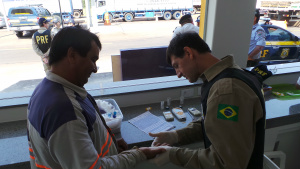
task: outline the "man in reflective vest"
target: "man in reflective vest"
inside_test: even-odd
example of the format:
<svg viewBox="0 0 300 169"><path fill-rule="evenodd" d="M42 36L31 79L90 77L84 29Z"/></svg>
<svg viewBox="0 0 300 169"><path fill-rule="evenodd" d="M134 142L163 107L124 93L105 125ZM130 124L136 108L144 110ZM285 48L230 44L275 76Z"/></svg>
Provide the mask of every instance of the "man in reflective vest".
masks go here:
<svg viewBox="0 0 300 169"><path fill-rule="evenodd" d="M99 53L102 47L101 43L96 35L78 26L64 28L57 33L53 39L49 55L49 64L52 68L46 72L46 76L33 92L28 107L28 117L27 122L30 164L32 169L44 168L61 169L121 169L132 168L138 163L154 157L158 154L166 151L162 148L154 147L145 147L124 151L126 145L124 140L116 140L114 135L104 120L96 103L92 96L85 90L84 86L87 82L91 74L97 72L96 62L99 57Z"/></svg>
<svg viewBox="0 0 300 169"><path fill-rule="evenodd" d="M197 33L186 33L178 35L172 39L167 50L167 60L174 68L178 77L184 77L192 83L201 78L203 82L201 93L201 100L204 116L201 120L190 123L187 127L178 130L158 133L150 133L150 136L156 137L151 145L158 146L166 143L170 145L179 144L188 144L197 141L204 141L205 145L205 149L197 149L193 150L184 148L172 147L167 147L167 152L159 156L157 162L161 164L169 160L173 163L188 168L199 168L204 169L208 168L221 169L231 169L235 168L240 169L262 169L263 165L264 138L265 124L265 114L264 99L261 91L262 83L261 77L251 72L246 72L234 63L233 56L229 55L221 59L219 59L212 55L209 47L200 37ZM268 73L262 73L262 76L269 76Z"/></svg>
<svg viewBox="0 0 300 169"><path fill-rule="evenodd" d="M49 26L49 22L44 18L40 18L38 22L40 29L32 35L32 46L34 50L41 58L43 63L45 73L48 69L49 70L48 58L50 45L51 43L51 32L52 31L48 30Z"/></svg>

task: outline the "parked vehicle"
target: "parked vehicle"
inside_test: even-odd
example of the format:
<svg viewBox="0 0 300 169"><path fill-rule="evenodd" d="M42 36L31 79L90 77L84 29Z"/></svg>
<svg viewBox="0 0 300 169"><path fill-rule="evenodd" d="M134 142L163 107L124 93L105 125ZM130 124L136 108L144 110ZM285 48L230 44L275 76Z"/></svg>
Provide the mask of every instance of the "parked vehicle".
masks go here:
<svg viewBox="0 0 300 169"><path fill-rule="evenodd" d="M62 12L62 17L64 24L67 24L75 22L74 21L70 13L64 12ZM61 18L61 14L59 13L54 13L51 15L59 16L57 17Z"/></svg>
<svg viewBox="0 0 300 169"><path fill-rule="evenodd" d="M9 29L15 31L17 37L22 37L23 35L23 31L27 31L34 32L39 29L38 20L43 17L44 18L48 20L50 24L50 28L53 24L52 23L52 17L50 13L47 9L40 6L23 6L19 7L13 7L9 9L8 14L8 23Z"/></svg>
<svg viewBox="0 0 300 169"><path fill-rule="evenodd" d="M273 1L267 0L257 0L257 5L256 7L260 9L262 14L264 14L273 20L282 20L282 21L286 20L287 22L300 21L300 5L299 0L284 0L286 1L278 0L271 0Z"/></svg>
<svg viewBox="0 0 300 169"><path fill-rule="evenodd" d="M193 13L194 15L197 11L201 11L201 0L193 0Z"/></svg>
<svg viewBox="0 0 300 169"><path fill-rule="evenodd" d="M260 64L266 64L264 65L285 63L296 62L300 61L300 38L296 36L290 32L280 27L273 25L262 24L261 26L263 27L266 33L266 45L264 49L263 49L261 53Z"/></svg>
<svg viewBox="0 0 300 169"><path fill-rule="evenodd" d="M80 18L83 14L83 9L82 0L72 0L73 10L73 16L76 18Z"/></svg>
<svg viewBox="0 0 300 169"><path fill-rule="evenodd" d="M173 18L179 20L183 14L190 13L193 11L193 0L184 0L186 1L178 0L163 0L159 1L155 0L151 1L147 0L126 0L128 1L120 0L97 0L97 5L98 19L104 19L104 14L108 11L110 20L118 18L125 20L123 21L131 22L135 18L147 18L160 17L166 20L169 20Z"/></svg>
<svg viewBox="0 0 300 169"><path fill-rule="evenodd" d="M0 29L3 29L1 28L6 27L6 23L5 18L1 12L0 13Z"/></svg>

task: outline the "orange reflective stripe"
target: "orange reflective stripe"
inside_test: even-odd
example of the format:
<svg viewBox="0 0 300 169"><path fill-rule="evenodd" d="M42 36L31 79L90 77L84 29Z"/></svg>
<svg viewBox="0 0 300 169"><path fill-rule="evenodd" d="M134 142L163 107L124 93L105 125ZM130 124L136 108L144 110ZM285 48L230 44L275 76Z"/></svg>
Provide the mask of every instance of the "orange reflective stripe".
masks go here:
<svg viewBox="0 0 300 169"><path fill-rule="evenodd" d="M101 155L100 153L97 157L97 158L93 164L89 169L95 168L94 167L96 164L98 160Z"/></svg>
<svg viewBox="0 0 300 169"><path fill-rule="evenodd" d="M102 152L105 146L107 145L109 136L109 132L107 132L107 135L105 144L103 144L103 146L101 148L101 153L99 154L102 154Z"/></svg>
<svg viewBox="0 0 300 169"><path fill-rule="evenodd" d="M108 142L109 136L109 132L107 132L106 141L104 145L103 143L103 146L101 148L100 154L98 154L97 158L93 164L89 169L95 168L94 167L96 164L99 158L102 154L103 149L104 149Z"/></svg>
<svg viewBox="0 0 300 169"><path fill-rule="evenodd" d="M29 148L29 151L32 152L33 152L32 148Z"/></svg>
<svg viewBox="0 0 300 169"><path fill-rule="evenodd" d="M101 165L100 168L98 169L101 169Z"/></svg>
<svg viewBox="0 0 300 169"><path fill-rule="evenodd" d="M35 158L35 157L30 155L30 158L34 160Z"/></svg>
<svg viewBox="0 0 300 169"><path fill-rule="evenodd" d="M109 148L110 148L112 142L112 138L110 138L110 143L108 147L106 152L104 153L103 153L102 157L103 157L109 152Z"/></svg>
<svg viewBox="0 0 300 169"><path fill-rule="evenodd" d="M46 167L47 166L40 165L36 163L35 162L36 167L40 168L49 169L51 169Z"/></svg>

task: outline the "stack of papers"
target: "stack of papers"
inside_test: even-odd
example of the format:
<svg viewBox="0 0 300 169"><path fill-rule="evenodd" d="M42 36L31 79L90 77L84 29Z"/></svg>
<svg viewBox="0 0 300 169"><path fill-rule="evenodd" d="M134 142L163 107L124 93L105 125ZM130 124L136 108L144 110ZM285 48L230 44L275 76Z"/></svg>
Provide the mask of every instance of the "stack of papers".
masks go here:
<svg viewBox="0 0 300 169"><path fill-rule="evenodd" d="M175 126L158 117L148 111L130 120L129 121L129 122L139 129L148 134L151 132L152 133L156 133L164 131L167 131L172 129L176 127Z"/></svg>

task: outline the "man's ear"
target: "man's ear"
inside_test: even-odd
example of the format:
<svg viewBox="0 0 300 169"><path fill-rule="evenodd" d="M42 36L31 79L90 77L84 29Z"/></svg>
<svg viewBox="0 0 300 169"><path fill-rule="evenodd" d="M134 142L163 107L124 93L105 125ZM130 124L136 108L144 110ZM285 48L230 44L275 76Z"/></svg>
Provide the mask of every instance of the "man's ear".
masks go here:
<svg viewBox="0 0 300 169"><path fill-rule="evenodd" d="M68 61L70 64L75 64L77 60L77 55L78 55L77 51L73 50L75 49L71 47L68 49L67 55Z"/></svg>
<svg viewBox="0 0 300 169"><path fill-rule="evenodd" d="M187 47L182 48L184 49L185 56L186 56L191 59L195 58L194 57L194 56L193 52L191 48L186 46Z"/></svg>

